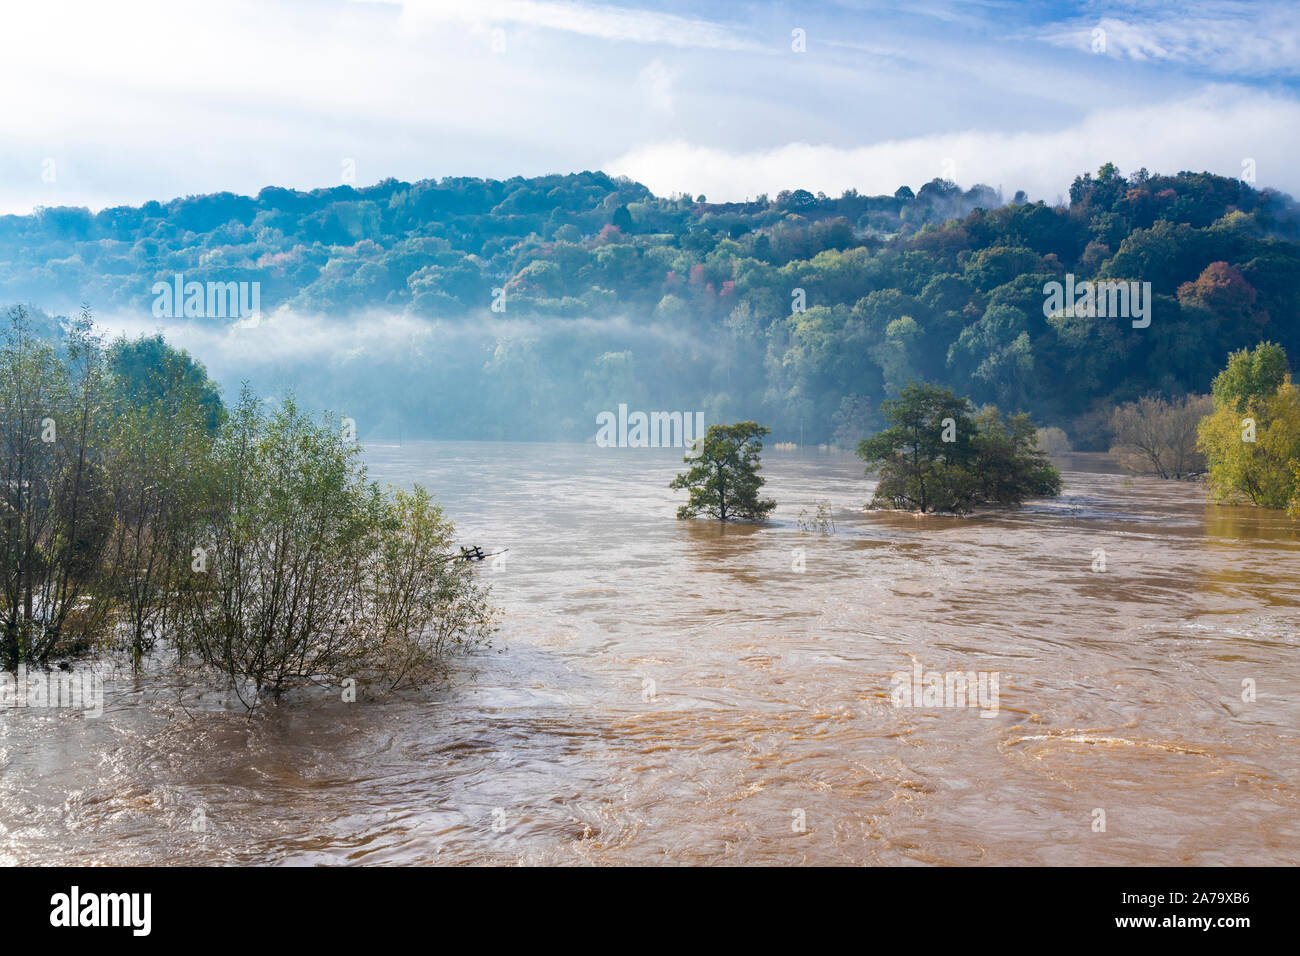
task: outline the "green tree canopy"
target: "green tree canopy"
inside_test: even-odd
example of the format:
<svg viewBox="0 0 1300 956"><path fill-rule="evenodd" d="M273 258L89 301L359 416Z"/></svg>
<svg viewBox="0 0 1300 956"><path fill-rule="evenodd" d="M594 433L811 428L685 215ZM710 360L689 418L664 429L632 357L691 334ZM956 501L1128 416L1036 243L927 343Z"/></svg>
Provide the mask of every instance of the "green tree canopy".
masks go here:
<svg viewBox="0 0 1300 956"><path fill-rule="evenodd" d="M801 189L731 204L652 195L643 185L597 172L494 180L461 177L298 191L271 187L251 198L225 193L100 210L43 208L27 216L0 216L0 299L68 310L86 298L143 314L155 304L154 283L258 283L266 310L350 321L361 312L409 313L412 333L368 335L319 363L311 351L254 353L239 365L241 378L297 393L311 406L346 407L371 436L584 438L602 378L585 375L607 354L627 353L637 369L656 369L656 403L729 410L723 420L763 420L777 440L828 441L845 397L889 398L912 377L1064 427L1075 445L1101 451L1110 444L1094 413L1150 393L1203 393L1228 352L1269 339L1300 355L1300 206L1287 196L1228 177L1190 172L1167 175L1106 165L1075 181L1068 204L1008 202L984 185L963 191L943 179L873 197L849 190L836 198ZM1069 274L1078 282L1105 279L1151 283L1151 328L1084 317L1043 316L1044 286ZM524 375L514 361L483 361L526 330L533 343ZM218 334L234 316L204 318L209 360L237 338ZM43 315L32 331L54 344L65 334L58 318ZM134 360L156 359L156 339L131 347Z"/></svg>
<svg viewBox="0 0 1300 956"><path fill-rule="evenodd" d="M1287 377L1288 363L1284 350L1274 343L1264 342L1252 350L1239 350L1230 356L1227 366L1214 379L1212 391L1216 406L1230 407L1239 412L1244 412L1251 401L1269 397L1276 393Z"/></svg>
<svg viewBox="0 0 1300 956"><path fill-rule="evenodd" d="M107 356L109 368L114 377L114 390L117 397L135 405L144 406L156 401L163 401L167 409L175 411L183 403L196 402L203 407L206 426L209 432L215 432L223 417L224 411L218 387L209 378L204 366L193 359L187 351L170 346L161 334L139 336L135 340L120 338L109 347Z"/></svg>
<svg viewBox="0 0 1300 956"><path fill-rule="evenodd" d="M1214 379L1213 392L1214 412L1199 423L1198 446L1207 458L1211 496L1220 501L1230 502L1246 499L1258 506L1277 509L1288 508L1294 517L1300 509L1300 395L1287 374L1287 358L1280 346L1264 342L1253 350L1242 350L1231 354L1226 368Z"/></svg>
<svg viewBox="0 0 1300 956"><path fill-rule="evenodd" d="M693 451L698 457L687 456L682 460L693 465L686 473L678 475L670 484L669 488L689 490L689 501L676 512L679 519L693 518L703 514L725 521L734 519L761 520L776 507L775 501L758 497L765 480L757 473L762 469L759 459L762 448L761 440L770 430L751 421L729 425L711 425L703 439Z"/></svg>
<svg viewBox="0 0 1300 956"><path fill-rule="evenodd" d="M1060 476L1037 446L1036 431L1027 414L1015 415L1005 420L992 405L973 415L968 400L946 389L927 384L910 383L896 400L882 402L881 413L889 427L858 444L858 453L870 471L880 473L873 505L907 510L965 512L980 504L1019 504L1028 497L1060 494Z"/></svg>

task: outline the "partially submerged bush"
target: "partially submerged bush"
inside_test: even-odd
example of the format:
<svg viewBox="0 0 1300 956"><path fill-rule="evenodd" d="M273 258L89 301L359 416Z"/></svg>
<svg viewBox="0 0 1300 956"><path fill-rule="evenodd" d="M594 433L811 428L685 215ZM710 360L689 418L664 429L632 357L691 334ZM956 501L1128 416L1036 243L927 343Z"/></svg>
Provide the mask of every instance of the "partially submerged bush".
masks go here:
<svg viewBox="0 0 1300 956"><path fill-rule="evenodd" d="M1168 479L1181 479L1204 473L1206 469L1205 457L1197 448L1199 421L1214 410L1210 396L1189 395L1169 400L1153 394L1115 408L1112 418L1114 441L1110 450L1123 468L1134 473L1149 474Z"/></svg>
<svg viewBox="0 0 1300 956"><path fill-rule="evenodd" d="M337 428L310 419L290 399L269 415L248 389L228 414L201 366L157 338L103 346L85 309L55 345L38 337L25 311L14 309L0 349L0 666L45 665L51 658L104 645L123 648L137 666L159 642L227 676L245 702L304 683L353 679L390 687L442 675L447 652L486 641L496 618L470 567L451 552L453 527L423 489L387 494L367 479L359 447Z"/></svg>
<svg viewBox="0 0 1300 956"><path fill-rule="evenodd" d="M822 500L817 503L815 511L809 512L806 508L801 510L797 520L797 526L802 531L832 534L836 531L830 501Z"/></svg>
<svg viewBox="0 0 1300 956"><path fill-rule="evenodd" d="M394 688L403 682L416 683L443 675L448 653L486 642L495 627L495 613L488 603L486 588L479 584L469 562L450 556L453 528L425 489L417 485L411 493L397 491L391 499L373 570L370 628L381 640L377 657L377 676Z"/></svg>
<svg viewBox="0 0 1300 956"><path fill-rule="evenodd" d="M181 647L242 686L275 694L302 683L338 683L348 678L391 686L436 677L450 648L487 640L494 617L470 569L450 554L452 527L423 489L388 496L367 479L357 445L336 428L311 420L290 399L269 416L247 390L219 435L213 455L209 510L199 531L201 568L192 572L180 602Z"/></svg>

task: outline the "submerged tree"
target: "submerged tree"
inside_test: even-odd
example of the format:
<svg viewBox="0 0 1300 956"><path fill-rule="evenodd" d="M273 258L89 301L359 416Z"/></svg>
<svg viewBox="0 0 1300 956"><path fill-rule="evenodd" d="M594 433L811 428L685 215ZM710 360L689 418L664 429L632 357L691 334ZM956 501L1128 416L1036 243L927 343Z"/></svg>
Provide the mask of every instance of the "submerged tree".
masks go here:
<svg viewBox="0 0 1300 956"><path fill-rule="evenodd" d="M196 567L181 610L186 648L231 678L237 688L247 680L255 693L265 688L275 692L301 681L355 672L364 648L362 629L356 623L368 536L378 521L381 502L354 464L355 452L338 433L315 424L289 400L270 416L246 388L217 441L207 496L215 506L198 545L205 560Z"/></svg>
<svg viewBox="0 0 1300 956"><path fill-rule="evenodd" d="M914 382L903 389L898 399L882 402L881 412L890 427L858 445L858 454L866 464L868 472L878 472L879 480L872 505L924 512L939 511L964 513L981 504L1019 505L1028 497L1059 495L1061 484L1060 475L1037 445L1037 431L1026 414L1003 417L992 405L972 416L969 402L949 390Z"/></svg>
<svg viewBox="0 0 1300 956"><path fill-rule="evenodd" d="M201 365L155 336L114 342L107 354L113 377L110 404L110 429L106 444L105 463L115 522L106 552L104 593L116 603L122 635L136 669L161 636L177 627L175 592L189 565L199 525L207 505L205 482L211 468L212 432L226 416L218 392Z"/></svg>
<svg viewBox="0 0 1300 956"><path fill-rule="evenodd" d="M775 501L758 497L765 480L757 474L761 469L759 459L762 448L761 438L771 432L768 428L748 421L730 425L711 425L701 443L683 461L693 465L686 473L678 475L668 486L673 489L688 489L690 500L676 511L678 519L689 519L703 514L721 520L760 520L776 508Z"/></svg>
<svg viewBox="0 0 1300 956"><path fill-rule="evenodd" d="M250 707L263 691L276 693L299 684L344 681L394 686L440 675L449 650L483 642L494 628L495 613L470 567L451 552L452 526L425 491L385 493L367 479L359 448L335 423L313 420L288 399L270 414L247 388L229 415L202 366L156 337L104 346L86 309L53 337L15 308L0 340L0 666L36 665L96 647L127 650L136 669L160 640L182 658L193 658L227 678Z"/></svg>
<svg viewBox="0 0 1300 956"><path fill-rule="evenodd" d="M874 501L889 507L925 512L935 510L959 510L962 499L970 493L970 476L960 465L972 455L971 443L975 428L967 400L946 389L912 383L902 390L898 399L883 401L880 411L890 427L858 443L857 455L866 462L868 471L877 470L881 474Z"/></svg>
<svg viewBox="0 0 1300 956"><path fill-rule="evenodd" d="M468 647L485 639L494 627L495 611L485 600L486 589L478 582L470 562L452 557L453 526L425 489L418 485L410 492L394 491L386 514L368 585L373 594L368 606L370 626L381 642L377 677L392 687L436 677L445 672L448 650Z"/></svg>
<svg viewBox="0 0 1300 956"><path fill-rule="evenodd" d="M485 592L465 568L451 568L451 527L423 490L388 496L367 479L359 447L334 424L309 417L290 398L269 414L247 387L217 436L206 495L212 506L198 530L204 566L194 568L181 592L179 647L231 679L242 701L251 706L263 691L275 694L304 683L338 684L347 679L395 684L435 675L448 644L476 644L488 638L494 619Z"/></svg>
<svg viewBox="0 0 1300 956"><path fill-rule="evenodd" d="M137 667L174 605L174 570L189 539L181 530L197 509L188 489L204 470L202 441L213 416L221 413L220 398L202 367L158 339L122 340L106 350L87 307L61 326L36 321L23 308L14 308L0 346L0 620L0 663L45 665L53 656L77 653L98 642L123 638ZM124 363L121 358L132 353L142 360Z"/></svg>
<svg viewBox="0 0 1300 956"><path fill-rule="evenodd" d="M88 310L71 322L61 349L37 337L25 309L13 309L0 354L0 529L0 588L3 592L1 658L7 667L22 662L44 663L66 636L81 642L102 621L107 605L95 599L103 551L112 524L103 461L105 371L103 357Z"/></svg>
<svg viewBox="0 0 1300 956"><path fill-rule="evenodd" d="M1122 405L1113 412L1111 423L1114 439L1110 451L1127 470L1168 479L1179 479L1203 473L1205 469L1205 459L1197 448L1197 431L1200 420L1212 411L1213 405L1209 396L1191 395L1169 400L1153 395Z"/></svg>

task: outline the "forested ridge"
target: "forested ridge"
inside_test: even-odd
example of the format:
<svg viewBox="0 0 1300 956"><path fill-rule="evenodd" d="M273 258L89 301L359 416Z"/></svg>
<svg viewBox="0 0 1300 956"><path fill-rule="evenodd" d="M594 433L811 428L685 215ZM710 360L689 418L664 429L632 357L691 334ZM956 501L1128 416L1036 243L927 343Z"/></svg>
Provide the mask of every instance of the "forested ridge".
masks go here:
<svg viewBox="0 0 1300 956"><path fill-rule="evenodd" d="M276 360L275 388L292 387L311 404L346 409L363 435L586 440L595 431L594 414L624 402L635 408L702 409L710 421L757 420L772 426L774 440L855 442L879 426L878 405L916 378L1067 430L1077 447L1105 448L1113 406L1148 393L1205 392L1230 351L1271 340L1300 355L1300 212L1291 197L1208 173L1123 174L1110 164L1074 180L1067 203L1054 206L938 180L888 196L820 195L797 189L743 203L712 203L702 196L657 197L637 183L596 172L501 181L460 178L300 192L271 186L252 198L225 193L99 211L62 207L0 218L0 301L32 303L51 315L88 301L99 315L150 318L156 281L259 282L262 311L349 324L363 315L403 313L427 327L395 349L340 349L323 361ZM1140 329L1121 319L1044 315L1044 284L1070 273L1078 280L1113 279L1152 283L1151 325ZM231 318L173 320L224 326Z"/></svg>

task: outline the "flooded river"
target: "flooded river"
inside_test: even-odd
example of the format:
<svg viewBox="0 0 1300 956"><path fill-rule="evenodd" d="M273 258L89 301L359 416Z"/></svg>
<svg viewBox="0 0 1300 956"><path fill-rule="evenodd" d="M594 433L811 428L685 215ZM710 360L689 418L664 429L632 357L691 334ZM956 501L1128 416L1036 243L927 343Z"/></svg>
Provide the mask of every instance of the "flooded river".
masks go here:
<svg viewBox="0 0 1300 956"><path fill-rule="evenodd" d="M424 483L439 495L463 542L508 554L481 569L505 615L494 647L462 661L450 687L348 704L325 692L271 707L250 721L223 692L196 693L172 680L109 678L101 718L63 710L0 710L0 863L553 864L1300 864L1300 526L1275 513L1205 505L1202 486L1067 469L1063 497L1018 511L957 519L864 512L872 488L852 456L767 450L764 471L780 509L763 528L674 521L679 453L586 446L410 442L367 449L372 476L394 484ZM973 673L982 684L962 706L894 706L932 674ZM834 533L799 530L798 515L830 501Z"/></svg>

